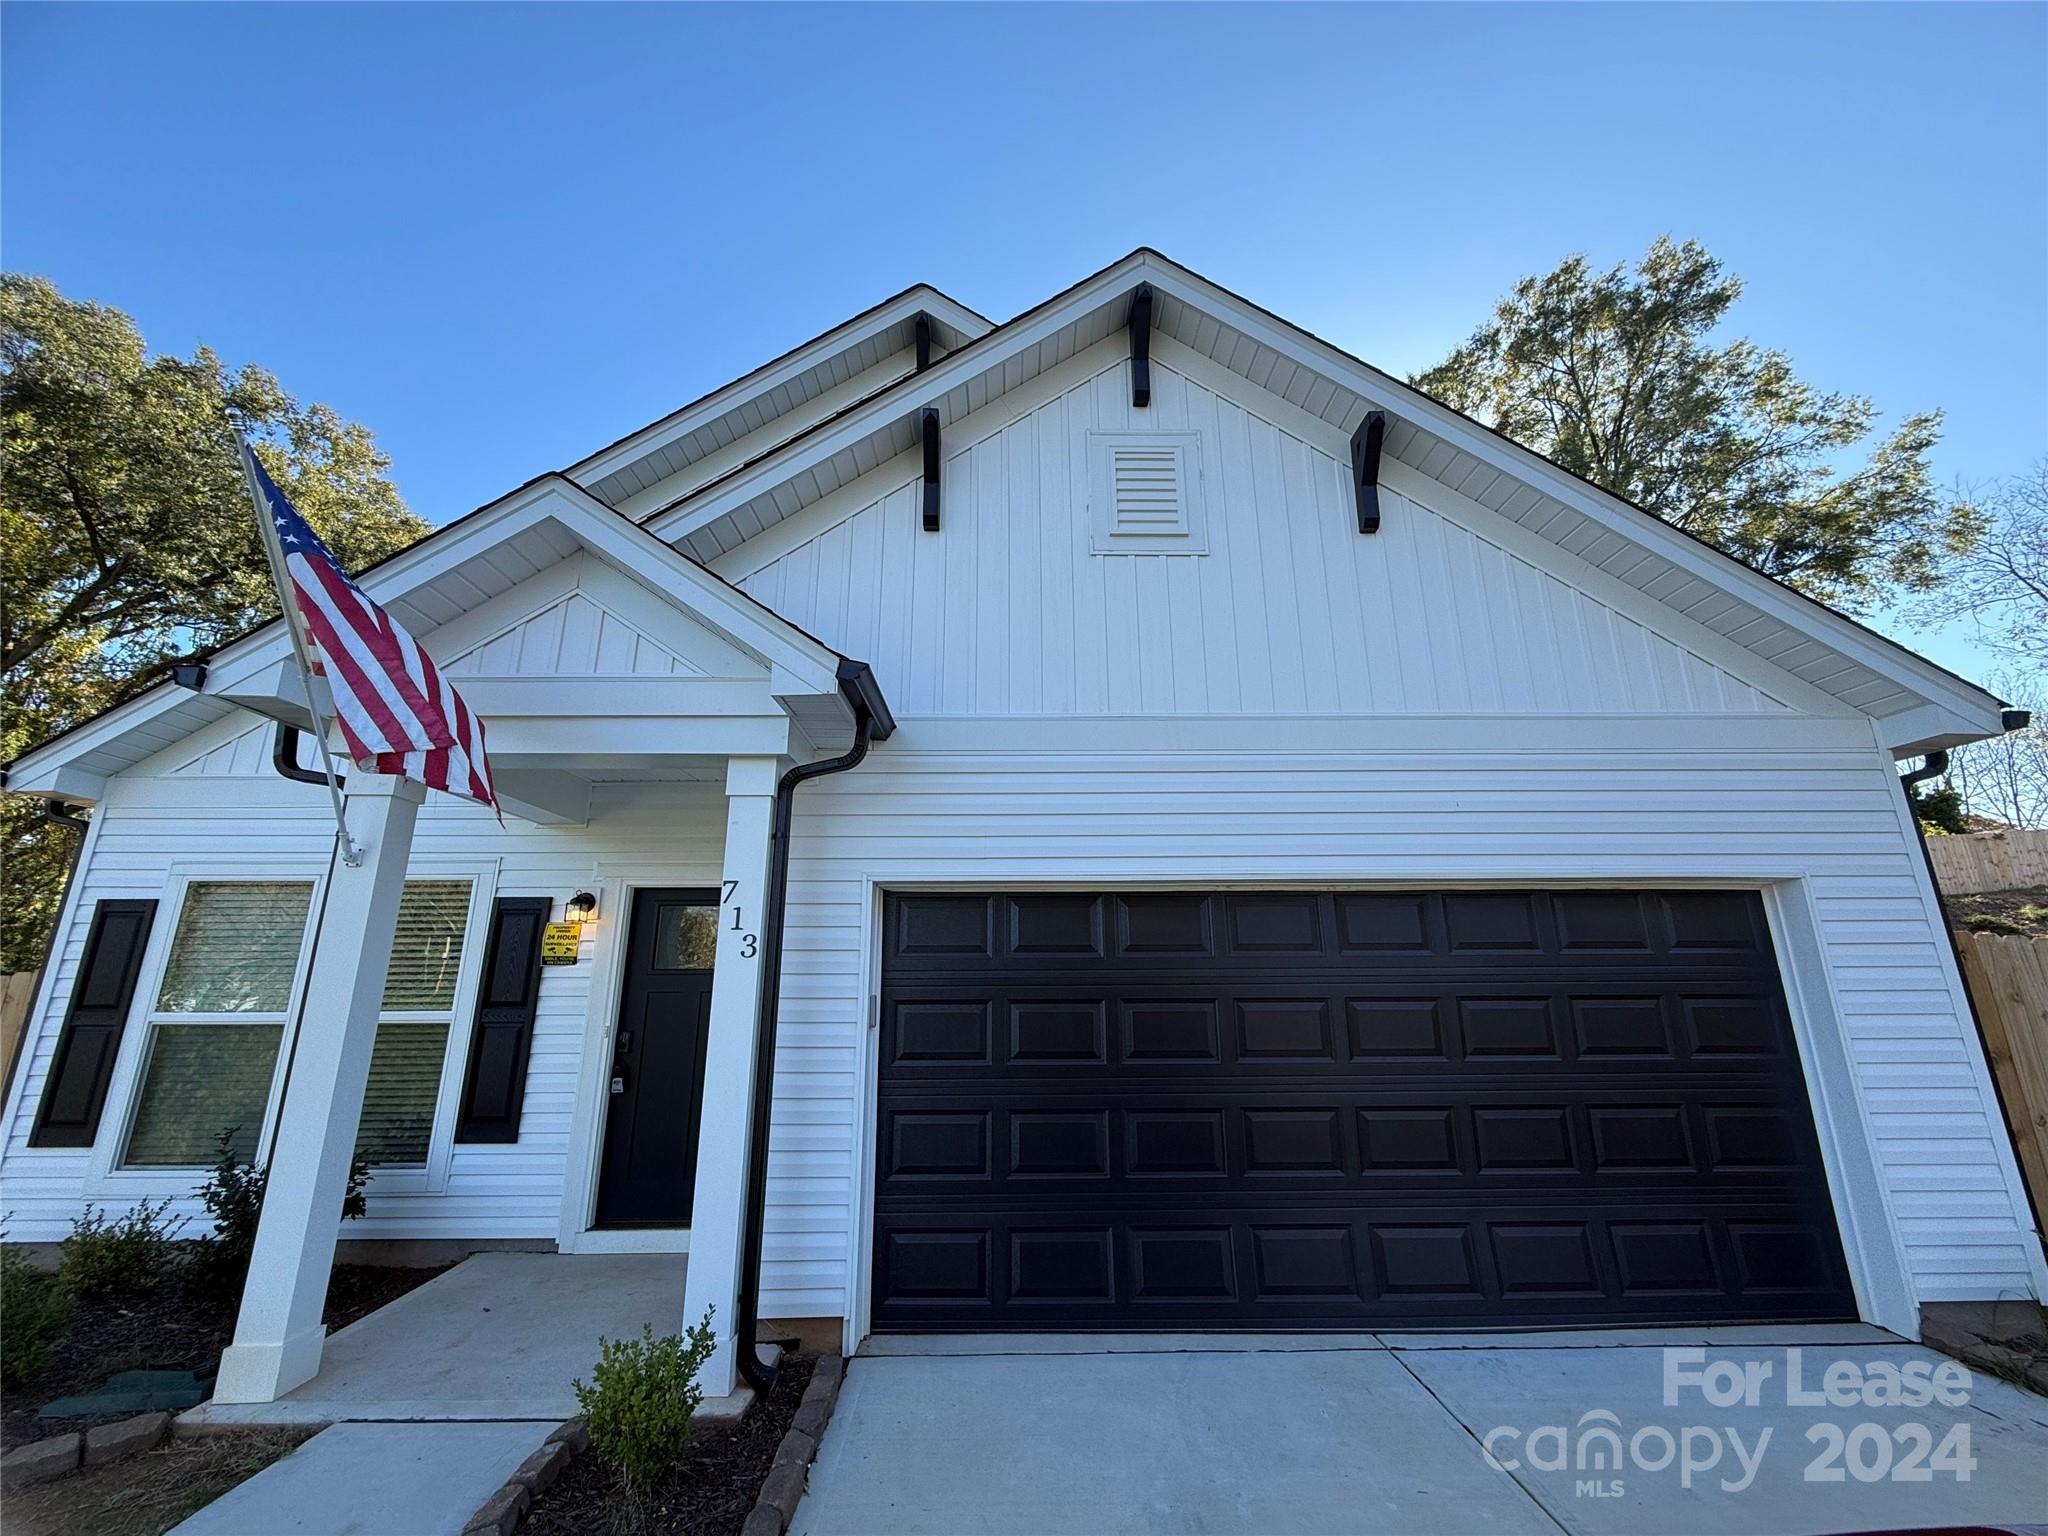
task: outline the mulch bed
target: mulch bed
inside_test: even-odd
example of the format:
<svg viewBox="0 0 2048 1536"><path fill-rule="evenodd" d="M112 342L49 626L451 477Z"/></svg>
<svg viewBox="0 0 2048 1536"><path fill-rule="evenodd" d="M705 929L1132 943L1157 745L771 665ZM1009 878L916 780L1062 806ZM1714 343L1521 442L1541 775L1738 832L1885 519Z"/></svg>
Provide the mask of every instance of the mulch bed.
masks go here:
<svg viewBox="0 0 2048 1536"><path fill-rule="evenodd" d="M521 1536L579 1536L615 1532L623 1536L737 1536L751 1511L814 1369L814 1356L787 1357L769 1399L753 1404L735 1427L698 1429L660 1484L648 1496L637 1521L624 1508L616 1475L589 1451L577 1457L532 1508Z"/></svg>
<svg viewBox="0 0 2048 1536"><path fill-rule="evenodd" d="M1942 898L1952 923L1958 927L1967 928L1967 919L1974 916L1996 918L2032 937L2048 937L2048 885L2014 890L1957 895L1944 894Z"/></svg>
<svg viewBox="0 0 2048 1536"><path fill-rule="evenodd" d="M128 1413L57 1419L38 1418L36 1409L53 1399L97 1389L115 1372L132 1369L187 1370L209 1375L216 1369L220 1353L232 1339L238 1297L225 1300L192 1289L175 1273L135 1298L80 1306L64 1335L53 1344L40 1375L24 1388L9 1388L0 1407L0 1446L8 1449L63 1432L128 1417ZM331 1331L351 1323L442 1273L448 1266L413 1268L338 1264L332 1273L324 1317Z"/></svg>

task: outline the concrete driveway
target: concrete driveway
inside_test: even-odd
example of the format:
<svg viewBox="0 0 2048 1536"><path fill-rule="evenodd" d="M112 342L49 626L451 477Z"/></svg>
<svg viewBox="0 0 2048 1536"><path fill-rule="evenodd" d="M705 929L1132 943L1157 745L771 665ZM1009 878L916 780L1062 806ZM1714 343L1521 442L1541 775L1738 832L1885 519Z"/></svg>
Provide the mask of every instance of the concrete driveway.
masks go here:
<svg viewBox="0 0 2048 1536"><path fill-rule="evenodd" d="M1699 1533L1798 1533L2048 1522L2048 1401L1866 1326L1486 1336L877 1338L853 1362L791 1530L794 1536L936 1533L1278 1532Z"/></svg>

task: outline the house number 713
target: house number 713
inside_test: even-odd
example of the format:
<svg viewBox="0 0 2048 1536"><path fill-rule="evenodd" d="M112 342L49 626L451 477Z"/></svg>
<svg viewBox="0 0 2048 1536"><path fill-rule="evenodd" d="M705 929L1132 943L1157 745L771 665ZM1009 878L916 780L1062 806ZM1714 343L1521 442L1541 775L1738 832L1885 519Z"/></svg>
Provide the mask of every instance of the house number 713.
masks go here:
<svg viewBox="0 0 2048 1536"><path fill-rule="evenodd" d="M722 901L731 906L732 917L731 926L733 931L740 934L740 958L751 959L756 957L758 950L757 934L744 931L742 909L735 899L741 882L728 880L723 883Z"/></svg>

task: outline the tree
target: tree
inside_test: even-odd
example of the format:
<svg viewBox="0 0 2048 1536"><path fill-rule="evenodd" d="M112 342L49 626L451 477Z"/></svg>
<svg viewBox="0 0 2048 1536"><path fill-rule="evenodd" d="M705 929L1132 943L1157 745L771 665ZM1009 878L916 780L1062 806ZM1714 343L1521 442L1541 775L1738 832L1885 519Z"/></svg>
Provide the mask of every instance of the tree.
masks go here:
<svg viewBox="0 0 2048 1536"><path fill-rule="evenodd" d="M1740 340L1710 341L1743 289L1699 244L1660 238L1631 272L1623 265L1596 274L1583 255L1571 256L1546 276L1525 278L1461 347L1412 381L1419 389L1481 420L1575 473L1811 595L1855 611L1937 584L1946 562L1974 545L1982 526L1976 509L1935 493L1927 460L1942 421L1938 410L1909 415L1845 472L1835 462L1870 436L1878 412L1866 397L1819 391L1796 376L1786 355Z"/></svg>
<svg viewBox="0 0 2048 1536"><path fill-rule="evenodd" d="M275 613L276 604L232 445L236 426L249 433L266 467L346 564L358 569L420 538L428 526L406 508L369 431L321 404L301 405L260 367L227 368L204 346L188 358L148 354L135 321L117 309L68 299L42 277L0 274L0 534L7 556L0 581L0 685L7 705L0 727L1 761L147 687L180 658L215 646ZM34 803L9 795L0 807L0 970L34 966L53 915L67 855L60 833L40 821Z"/></svg>
<svg viewBox="0 0 2048 1536"><path fill-rule="evenodd" d="M1913 609L1912 618L1923 626L1965 619L1971 621L1982 644L2031 669L2048 668L2048 459L2043 459L2023 474L2012 476L1980 495L1987 528L1980 542L1956 558L1948 582Z"/></svg>
<svg viewBox="0 0 2048 1536"><path fill-rule="evenodd" d="M1993 692L2030 711L2035 717L2027 727L1952 750L1945 784L1954 790L1964 811L1972 817L2026 829L2048 827L2048 722L2041 719L2044 700L2037 677L2005 670L1993 676L1986 684Z"/></svg>

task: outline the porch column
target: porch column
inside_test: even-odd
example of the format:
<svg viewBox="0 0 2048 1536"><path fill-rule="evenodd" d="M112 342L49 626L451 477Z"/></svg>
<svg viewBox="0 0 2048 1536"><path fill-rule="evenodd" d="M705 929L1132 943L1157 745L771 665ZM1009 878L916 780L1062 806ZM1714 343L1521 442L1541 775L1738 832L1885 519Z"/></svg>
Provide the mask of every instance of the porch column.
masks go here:
<svg viewBox="0 0 2048 1536"><path fill-rule="evenodd" d="M336 860L324 900L297 1033L283 1044L292 1053L257 1233L233 1342L223 1355L213 1397L221 1403L271 1402L317 1374L326 1330L321 1322L415 822L424 793L421 784L352 770L345 801L349 832L364 855L355 868Z"/></svg>
<svg viewBox="0 0 2048 1536"><path fill-rule="evenodd" d="M773 757L733 757L728 765L728 809L723 860L723 898L715 959L686 1284L684 1326L694 1326L711 1307L719 1346L698 1377L706 1397L724 1396L736 1389L735 1324L747 1166L749 1112L753 1095L756 1022L762 977L761 935L775 787L780 761Z"/></svg>

